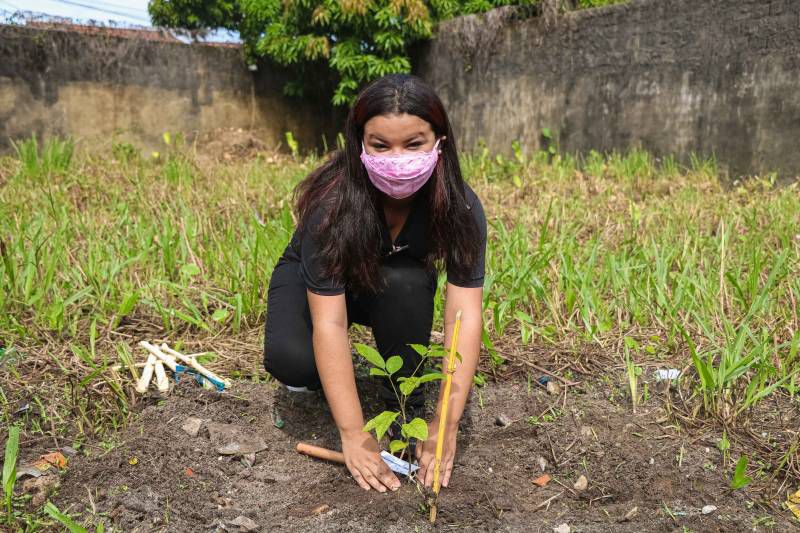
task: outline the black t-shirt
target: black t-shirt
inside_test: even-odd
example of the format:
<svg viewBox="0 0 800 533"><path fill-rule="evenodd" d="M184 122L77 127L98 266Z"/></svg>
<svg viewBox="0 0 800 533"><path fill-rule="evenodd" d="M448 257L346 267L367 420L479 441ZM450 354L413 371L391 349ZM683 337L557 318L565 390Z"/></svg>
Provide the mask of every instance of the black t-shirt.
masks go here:
<svg viewBox="0 0 800 533"><path fill-rule="evenodd" d="M324 210L318 207L312 210L303 231L296 229L277 265L290 261L300 263L299 274L308 289L312 292L322 295L337 295L345 292L345 283L322 275L321 260L317 253L318 243L314 231L319 225ZM404 254L424 262L428 249L427 239L428 207L421 194L412 199L412 206L405 222L393 245L389 229L385 222L384 217L380 217L382 229L381 255L384 259L393 254ZM468 208L473 215L480 233L480 242L478 259L472 267L469 277L462 279L457 279L448 264L447 278L449 283L462 287L482 287L484 279L487 225L483 207L475 192L465 183L465 195L468 202Z"/></svg>

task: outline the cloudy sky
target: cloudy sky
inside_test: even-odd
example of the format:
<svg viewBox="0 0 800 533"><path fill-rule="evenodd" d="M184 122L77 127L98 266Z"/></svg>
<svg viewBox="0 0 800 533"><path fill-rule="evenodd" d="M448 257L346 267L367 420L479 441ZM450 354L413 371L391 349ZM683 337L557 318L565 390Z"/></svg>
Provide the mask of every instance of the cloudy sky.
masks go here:
<svg viewBox="0 0 800 533"><path fill-rule="evenodd" d="M45 13L51 15L66 17L83 21L94 20L105 22L114 21L138 25L150 25L150 20L147 11L147 0L0 0L0 8L9 11L21 10Z"/></svg>
<svg viewBox="0 0 800 533"><path fill-rule="evenodd" d="M150 19L147 10L148 0L0 0L0 20L17 11L29 11L54 16L71 18L76 21L85 22L92 20L103 23L114 22L126 25L150 26ZM220 31L208 36L207 40L218 41L238 41L238 37L234 32Z"/></svg>

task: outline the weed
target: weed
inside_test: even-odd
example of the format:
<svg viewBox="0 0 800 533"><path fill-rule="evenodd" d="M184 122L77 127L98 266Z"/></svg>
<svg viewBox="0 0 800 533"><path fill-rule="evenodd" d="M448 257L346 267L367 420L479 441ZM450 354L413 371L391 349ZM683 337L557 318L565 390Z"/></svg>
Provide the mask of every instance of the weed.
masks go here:
<svg viewBox="0 0 800 533"><path fill-rule="evenodd" d="M17 175L18 179L35 181L50 177L54 173L63 174L68 171L74 152L74 143L70 138L65 139L51 138L46 140L41 147L34 133L30 138L12 143L21 164Z"/></svg>
<svg viewBox="0 0 800 533"><path fill-rule="evenodd" d="M20 428L16 425L9 427L9 432L5 447L2 480L4 495L4 500L6 511L6 521L9 525L13 523L13 514L12 505L14 488L16 480L16 465L19 448L19 442Z"/></svg>
<svg viewBox="0 0 800 533"><path fill-rule="evenodd" d="M550 406L545 412L537 416L529 416L526 420L530 425L537 426L543 426L551 423L555 421L563 415L563 413L560 409Z"/></svg>
<svg viewBox="0 0 800 533"><path fill-rule="evenodd" d="M748 463L748 456L742 455L737 462L730 484L731 489L736 490L742 488L747 485L752 481L752 478L746 475Z"/></svg>

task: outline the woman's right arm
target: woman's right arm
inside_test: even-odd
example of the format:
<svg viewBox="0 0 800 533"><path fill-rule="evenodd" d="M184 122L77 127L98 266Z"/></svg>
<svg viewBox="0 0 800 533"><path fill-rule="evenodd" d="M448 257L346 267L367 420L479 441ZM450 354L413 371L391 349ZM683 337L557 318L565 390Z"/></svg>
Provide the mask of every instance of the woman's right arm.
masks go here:
<svg viewBox="0 0 800 533"><path fill-rule="evenodd" d="M313 327L313 346L316 365L324 391L341 438L343 451L347 467L360 486L366 490L373 488L383 493L388 488L395 491L401 483L381 459L377 442L371 434L363 431L364 419L356 388L354 372L348 337L346 302L344 295L322 296L307 290L308 299Z"/></svg>

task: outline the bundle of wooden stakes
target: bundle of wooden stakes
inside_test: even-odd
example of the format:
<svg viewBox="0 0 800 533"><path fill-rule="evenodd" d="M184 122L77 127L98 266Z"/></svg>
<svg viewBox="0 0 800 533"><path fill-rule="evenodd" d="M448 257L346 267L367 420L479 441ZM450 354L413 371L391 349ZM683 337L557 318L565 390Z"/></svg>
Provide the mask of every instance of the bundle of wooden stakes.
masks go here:
<svg viewBox="0 0 800 533"><path fill-rule="evenodd" d="M148 352L148 359L144 362L133 366L142 368L141 374L138 378L135 389L139 394L145 394L149 389L150 384L154 377L157 390L161 393L167 393L169 389L169 381L167 377L165 367L173 372L176 382L181 375L193 375L205 388L215 388L220 391L230 386L231 382L202 366L197 360L197 356L205 353L185 355L169 347L166 343L162 343L158 346L146 341L137 343ZM115 369L120 370L122 365L117 365Z"/></svg>

